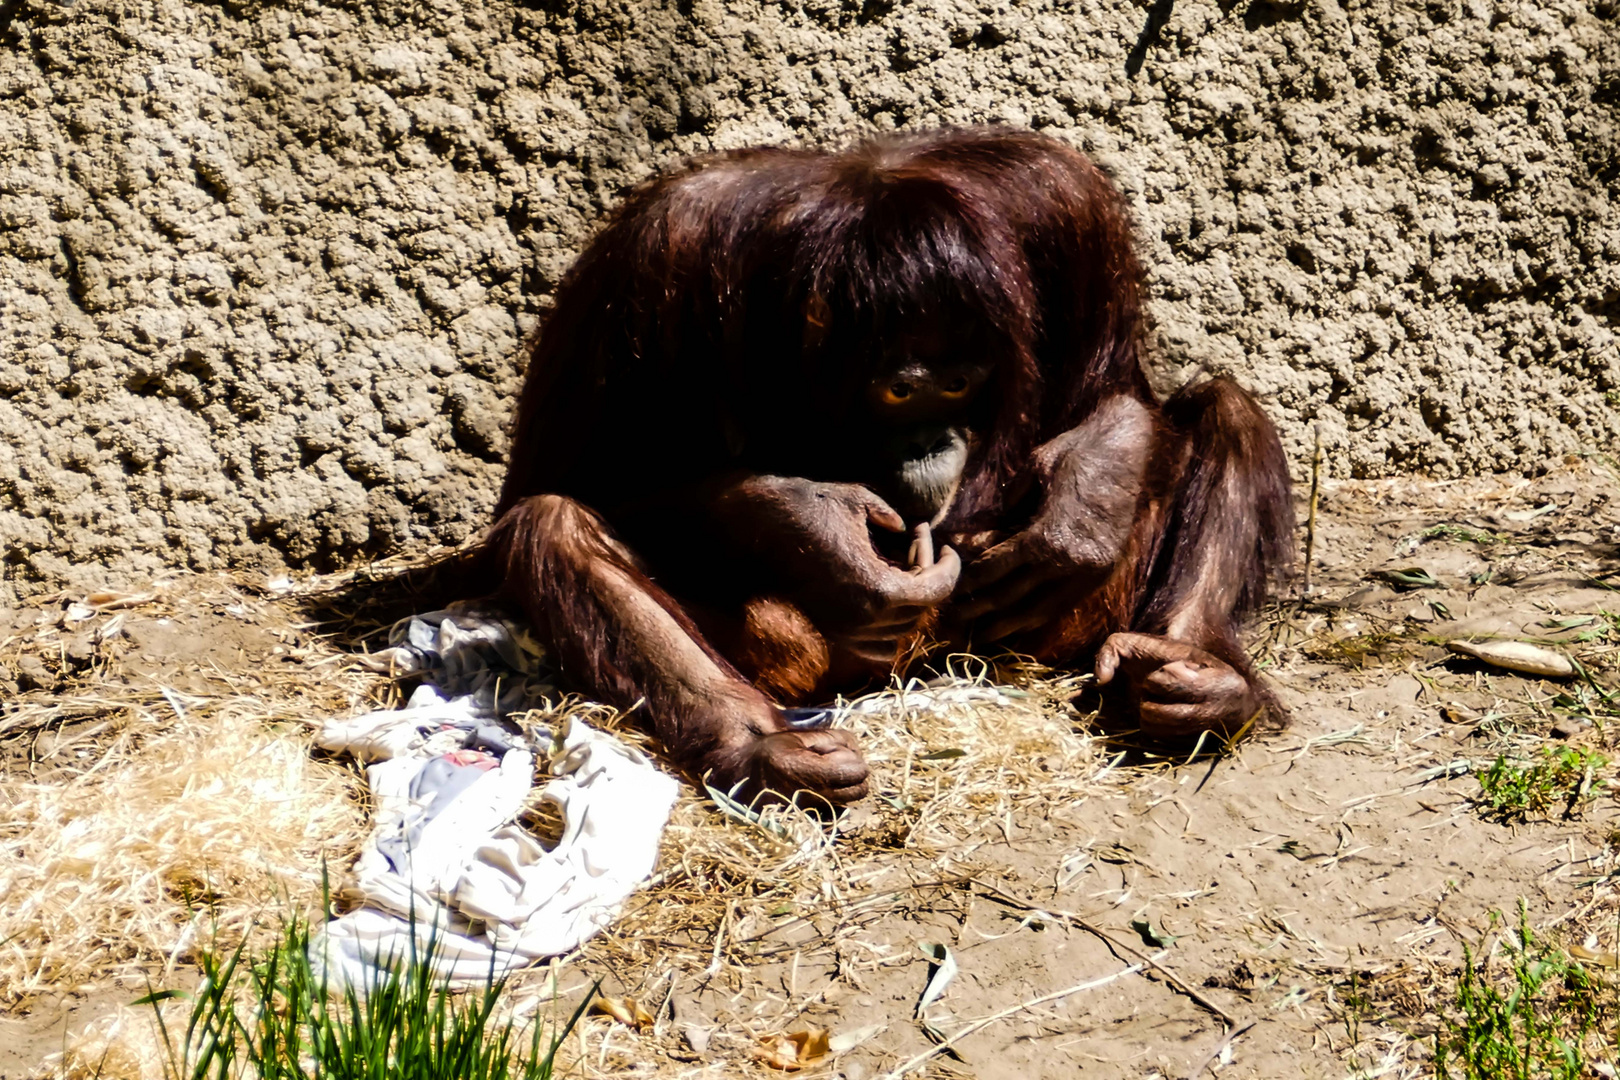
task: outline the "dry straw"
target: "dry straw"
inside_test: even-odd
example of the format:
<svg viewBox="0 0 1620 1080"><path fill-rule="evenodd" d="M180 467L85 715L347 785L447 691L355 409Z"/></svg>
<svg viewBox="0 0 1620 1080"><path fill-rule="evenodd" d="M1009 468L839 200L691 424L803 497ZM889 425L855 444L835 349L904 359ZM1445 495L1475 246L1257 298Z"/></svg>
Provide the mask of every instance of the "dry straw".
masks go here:
<svg viewBox="0 0 1620 1080"><path fill-rule="evenodd" d="M305 908L319 893L322 861L343 867L354 854L364 820L348 771L310 756L309 723L327 710L350 712L369 690L355 673L324 672L311 679L291 665L190 673L188 693L179 693L157 679L122 673L111 641L103 644L92 667L58 696L32 698L7 711L3 732L10 767L0 776L0 896L0 999L13 1004L47 992L139 987L149 975L189 958L205 923L227 940L240 935L269 908L290 903ZM0 655L61 655L63 637L87 633L84 623L54 624L45 612L41 629L0 642ZM151 614L173 620L209 610L222 598L212 583L199 582Z"/></svg>
<svg viewBox="0 0 1620 1080"><path fill-rule="evenodd" d="M106 725L79 745L68 766L32 777L13 769L0 784L5 852L0 867L0 995L14 1003L49 992L111 992L127 1001L151 984L183 986L196 976L187 961L209 940L229 945L256 926L272 929L289 911L315 912L324 861L339 886L365 827L357 773L310 755L310 725L376 707L398 693L386 678L343 662L341 647L376 634L392 618L349 610L291 649L301 663L202 672L206 686L183 696L149 680L122 678L116 660L97 664L65 697L33 701L9 713L1 733L15 746L47 727L89 719ZM658 874L613 927L578 953L515 979L510 1003L520 1011L551 1010L550 999L601 976L659 1009L652 1029L634 1033L598 1017L581 1027L579 1070L605 1076L625 1064L682 1074L671 988L703 984L742 987L749 968L820 950L851 976L901 960L872 928L888 916L951 900L968 888L979 847L1008 837L1014 819L1051 817L1120 780L1069 704L1081 681L1013 660L998 667L970 658L950 658L936 686L913 682L849 704L838 723L856 731L872 768L874 795L856 813L831 825L793 806L726 813L688 784L666 831ZM83 1035L57 1064L61 1075L156 1076L160 1070L146 1010L122 1010ZM353 580L348 576L245 600L247 585L197 579L164 597L162 615L205 615L227 598L263 625L286 631L311 610L312 593ZM756 1038L787 1025L826 989L806 980L798 996L721 1019L709 1051L731 1076L763 1072L750 1055ZM554 730L563 716L584 712L636 742L653 743L630 719L570 698L527 722ZM14 637L0 652L61 650L62 631L47 625L42 635ZM538 804L526 822L543 835L557 824Z"/></svg>

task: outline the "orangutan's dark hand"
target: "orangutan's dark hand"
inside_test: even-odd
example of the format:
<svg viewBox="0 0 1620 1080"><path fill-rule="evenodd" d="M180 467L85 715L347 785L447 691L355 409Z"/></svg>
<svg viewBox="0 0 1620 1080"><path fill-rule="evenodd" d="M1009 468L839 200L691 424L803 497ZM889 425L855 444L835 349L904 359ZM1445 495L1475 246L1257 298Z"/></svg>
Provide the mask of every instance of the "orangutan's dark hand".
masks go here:
<svg viewBox="0 0 1620 1080"><path fill-rule="evenodd" d="M839 807L862 799L868 792L868 769L851 733L833 729L801 731L787 730L761 735L741 745L719 753L707 781L716 788L732 794L745 803L764 793L788 801L800 792Z"/></svg>
<svg viewBox="0 0 1620 1080"><path fill-rule="evenodd" d="M1026 528L983 552L962 573L962 595L953 606L956 617L973 624L972 637L978 641L996 641L1046 624L1108 578L1125 550L1138 514L1143 477L1154 440L1152 417L1136 399L1121 397L1102 403L1082 425L1035 449L1030 481L1040 490L1040 506Z"/></svg>
<svg viewBox="0 0 1620 1080"><path fill-rule="evenodd" d="M1244 673L1212 654L1180 640L1135 633L1118 633L1109 637L1097 654L1095 668L1097 684L1104 689L1104 699L1119 702L1122 712L1134 713L1142 734L1157 740L1183 741L1208 730L1228 737L1240 731L1264 710L1264 701Z"/></svg>
<svg viewBox="0 0 1620 1080"><path fill-rule="evenodd" d="M748 478L726 489L713 504L730 537L756 561L771 568L784 587L784 592L834 644L870 662L886 663L895 657L898 642L911 634L924 619L953 593L961 567L957 554L947 546L930 565L904 568L880 555L873 544L872 529L905 532L904 520L883 500L862 485L765 476Z"/></svg>

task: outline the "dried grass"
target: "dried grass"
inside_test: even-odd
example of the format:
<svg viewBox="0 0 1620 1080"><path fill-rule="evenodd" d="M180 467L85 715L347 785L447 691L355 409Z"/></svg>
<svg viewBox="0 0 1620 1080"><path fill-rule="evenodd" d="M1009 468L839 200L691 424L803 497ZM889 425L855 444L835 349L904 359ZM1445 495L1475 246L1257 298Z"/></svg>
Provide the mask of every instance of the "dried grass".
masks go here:
<svg viewBox="0 0 1620 1080"><path fill-rule="evenodd" d="M54 1080L170 1080L167 1053L151 1006L124 1006L93 1022L58 1051L47 1056L42 1073ZM182 1031L185 1022L186 1002L170 1001L163 1006L166 1024L174 1031L178 1025Z"/></svg>
<svg viewBox="0 0 1620 1080"><path fill-rule="evenodd" d="M310 906L319 894L323 861L341 869L351 860L365 826L350 772L309 755L308 725L324 707L349 712L365 693L354 674L328 671L311 680L283 665L258 670L202 672L184 695L150 678L123 674L110 648L59 697L38 696L7 712L4 747L13 765L0 776L0 966L0 1001L14 1004L45 992L90 992L114 983L139 986L153 970L190 958L200 924L223 940L235 940L275 905ZM199 582L157 612L170 617L213 607L222 599L214 583ZM60 625L47 614L43 627L20 646L49 657L68 633L85 633L84 622ZM43 761L27 762L41 738L68 745Z"/></svg>
<svg viewBox="0 0 1620 1080"><path fill-rule="evenodd" d="M208 690L185 697L117 680L118 664L99 665L82 679L84 693L12 711L0 734L92 715L111 720L91 754L50 775L0 780L5 848L0 878L0 1000L16 1002L44 992L184 983L193 976L174 967L192 956L200 940L232 942L256 925L274 927L285 913L315 910L324 859L339 887L366 827L353 772L309 755L308 724L372 708L397 695L388 679L341 662L338 642L363 640L393 616L352 609L290 649L303 665L207 672ZM838 723L857 732L873 772L873 798L832 825L792 806L765 809L753 823L728 815L687 785L665 833L659 871L613 927L577 953L513 980L512 1007L547 1010L556 994L587 983L581 965L662 1008L654 1028L636 1034L597 1017L581 1029L585 1075L606 1074L627 1063L676 1069L676 1028L666 1005L673 985L699 980L741 986L750 967L820 950L852 975L904 961L867 928L899 912L960 903L979 846L1009 837L1013 819L1050 818L1120 780L1069 704L1081 681L1010 660L998 668L971 658L951 658L947 690L914 683L853 702ZM55 1065L56 1075L154 1076L158 1068L148 1009L121 1010L84 1033ZM229 599L268 625L290 626L308 610L279 600L252 600L248 583L197 582L166 597L167 612L201 611ZM714 1051L729 1075L750 1075L753 1036L785 1026L815 997L756 1005L717 1038ZM635 742L654 743L627 718L572 698L527 720L544 727L580 711ZM558 823L537 804L525 823L543 835ZM329 579L299 588L303 598L335 582ZM48 631L30 647L59 648Z"/></svg>
<svg viewBox="0 0 1620 1080"><path fill-rule="evenodd" d="M10 899L0 916L0 993L13 1000L53 986L75 986L127 970L132 960L183 954L196 924L192 912L208 908L226 935L240 934L265 902L278 895L299 904L318 892L320 859L327 854L341 866L358 836L360 820L341 773L311 760L303 736L276 733L261 724L257 701L200 704L181 715L160 715L169 706L131 706L116 735L78 775L0 785L9 858L0 875L0 892Z"/></svg>

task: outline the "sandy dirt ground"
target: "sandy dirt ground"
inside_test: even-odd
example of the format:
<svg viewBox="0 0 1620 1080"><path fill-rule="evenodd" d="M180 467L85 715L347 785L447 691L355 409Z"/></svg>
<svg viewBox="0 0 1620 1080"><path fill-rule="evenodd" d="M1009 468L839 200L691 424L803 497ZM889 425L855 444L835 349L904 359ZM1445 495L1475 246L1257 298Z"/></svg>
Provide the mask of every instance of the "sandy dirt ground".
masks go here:
<svg viewBox="0 0 1620 1080"><path fill-rule="evenodd" d="M1421 1076L1464 949L1489 951L1518 905L1549 939L1612 959L1620 910L1620 813L1607 764L1592 773L1589 802L1509 823L1481 811L1477 774L1497 758L1570 745L1620 757L1620 661L1620 488L1613 463L1570 457L1536 480L1323 482L1310 592L1270 608L1254 628L1254 651L1294 715L1287 730L1254 736L1223 756L1167 761L1090 737L1079 714L1039 696L1019 714L988 711L946 724L915 715L866 734L879 790L806 857L687 797L670 827L658 876L613 929L562 961L513 979L512 1000L533 1009L559 989L565 1002L601 978L606 993L636 997L656 1018L644 1031L593 1016L568 1043L578 1076L778 1076L757 1060L765 1035L825 1027L846 1046L802 1075L872 1080L933 1052L905 1075L985 1078ZM309 722L391 700L395 688L341 664L368 617L284 584L190 576L85 615L83 594L0 615L0 806L0 1078L82 1072L86 1052L124 1041L133 1051L103 1056L104 1073L140 1073L141 1016L126 1007L149 983L184 984L198 910L211 903L230 933L272 903L309 903L320 858L344 868L363 823L352 772L307 754ZM182 711L202 743L242 737L329 817L263 827L277 854L238 872L207 820L210 789L231 799L232 769L182 784L178 826L213 849L214 872L174 866L151 826L104 826L102 776L125 776L134 801L155 790L136 766L178 728ZM1578 660L1585 675L1553 680L1515 674L1446 651L1446 641L1528 640ZM47 831L81 831L112 866L125 847L152 871L74 869ZM918 1002L935 969L920 946L948 945L958 974L919 1020ZM69 790L86 799L53 818L39 808Z"/></svg>

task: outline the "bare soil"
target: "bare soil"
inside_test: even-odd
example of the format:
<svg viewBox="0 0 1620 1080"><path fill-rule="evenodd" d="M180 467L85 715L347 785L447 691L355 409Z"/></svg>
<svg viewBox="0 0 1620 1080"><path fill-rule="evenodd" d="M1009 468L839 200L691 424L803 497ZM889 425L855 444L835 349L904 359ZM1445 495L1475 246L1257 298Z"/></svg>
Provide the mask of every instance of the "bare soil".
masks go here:
<svg viewBox="0 0 1620 1080"><path fill-rule="evenodd" d="M1269 609L1254 630L1254 649L1294 715L1286 731L1249 738L1223 756L1174 761L1098 746L1097 778L1077 798L925 828L928 805L885 788L839 823L840 839L811 882L780 868L750 876L693 871L692 846L671 840L654 886L633 899L624 920L577 955L514 979L513 998L525 1009L604 979L604 993L637 997L658 1019L640 1033L600 1016L583 1025L577 1067L583 1075L777 1076L756 1060L761 1035L822 1026L859 1044L804 1073L867 1080L900 1066L969 1022L1007 1011L909 1075L995 1078L1192 1076L1207 1067L1229 1077L1341 1077L1354 1069L1420 1074L1464 947L1490 950L1494 915L1526 905L1531 923L1555 941L1612 955L1620 906L1620 815L1609 765L1598 771L1589 805L1506 824L1481 813L1474 770L1543 745L1577 745L1620 758L1620 706L1599 696L1620 686L1620 495L1612 463L1573 457L1538 479L1324 481L1317 522L1311 591ZM93 767L123 720L70 704L126 686L161 685L198 697L244 691L271 670L288 698L272 712L291 716L305 690L311 721L343 700L324 686L336 648L305 602L202 577L171 581L164 613L132 606L112 643L74 645L111 616L60 626L61 601L0 621L0 676L19 687L0 716L1 796L14 800L23 785L65 782ZM139 942L99 968L0 986L0 1078L61 1072L60 1053L163 968L165 956ZM1546 680L1512 674L1446 652L1446 640L1529 639L1578 659L1591 679ZM959 973L920 1023L916 1005L932 974L922 943L949 945ZM28 857L27 838L0 823L0 884ZM946 784L957 763L947 757L905 768ZM1417 568L1438 583L1424 588L1371 576ZM351 689L349 708L365 708L389 692ZM1040 784L1040 759L1005 784ZM1019 1005L1092 981L1098 985L1017 1011Z"/></svg>

